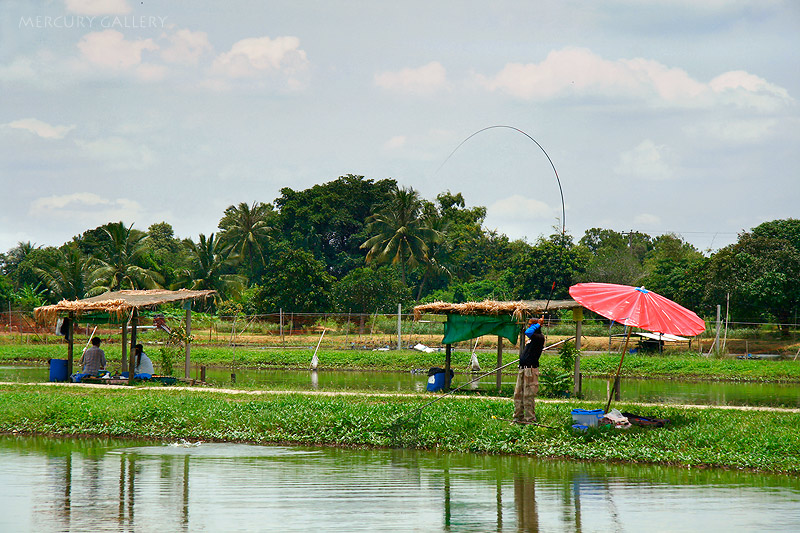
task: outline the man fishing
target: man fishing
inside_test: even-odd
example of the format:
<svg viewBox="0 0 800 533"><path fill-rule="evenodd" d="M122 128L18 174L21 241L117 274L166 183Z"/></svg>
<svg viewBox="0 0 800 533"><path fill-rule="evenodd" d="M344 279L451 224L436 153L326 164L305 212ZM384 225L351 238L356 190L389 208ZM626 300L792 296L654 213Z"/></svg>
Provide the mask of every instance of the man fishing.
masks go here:
<svg viewBox="0 0 800 533"><path fill-rule="evenodd" d="M520 357L519 368L514 395L515 408L513 422L519 424L531 424L537 421L535 410L535 398L538 392L539 384L539 361L544 345L545 339L541 329L544 321L544 316L538 319L530 318L525 334L529 340Z"/></svg>

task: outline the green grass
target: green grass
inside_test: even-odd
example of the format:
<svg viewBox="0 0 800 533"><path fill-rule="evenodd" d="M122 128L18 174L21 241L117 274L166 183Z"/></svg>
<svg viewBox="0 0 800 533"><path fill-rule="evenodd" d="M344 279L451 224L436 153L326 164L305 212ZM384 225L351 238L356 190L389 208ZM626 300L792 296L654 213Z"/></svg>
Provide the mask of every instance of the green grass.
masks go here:
<svg viewBox="0 0 800 533"><path fill-rule="evenodd" d="M631 354L626 356L622 368L622 375L626 377L639 377L774 382L800 382L800 361L784 360L742 360L734 358L710 358L691 353L657 355ZM330 369L356 369L402 371L444 366L444 352L428 354L412 350L373 351L369 350L339 350L320 348L318 355L322 367ZM313 352L313 348L285 349L276 348L262 349L243 347L236 348L198 345L192 348L192 363L210 366L230 367L235 359L235 366L253 368L308 368ZM0 363L46 362L49 358L67 358L65 345L32 345L0 345ZM581 371L588 376L605 376L615 373L619 360L619 354L594 354L581 357ZM465 370L470 360L470 351L454 351L452 355L452 368ZM495 353L483 352L478 355L485 371L491 370L496 362ZM112 365L118 365L120 345L106 346L107 355ZM559 363L556 355L545 354L541 361L543 366L557 367ZM504 354L504 362L511 362L516 356L516 350L506 350ZM155 362L158 357L158 348L151 346L149 353ZM181 361L176 361L175 368L180 370L184 367ZM511 374L517 370L511 364L506 370ZM76 349L76 361L82 349Z"/></svg>
<svg viewBox="0 0 800 533"><path fill-rule="evenodd" d="M208 391L173 391L161 389L113 390L69 386L13 385L0 387L0 432L142 438L345 446L394 447L479 453L516 454L540 457L729 468L800 474L800 441L797 437L800 417L798 413L617 405L620 410L671 420L667 428L598 429L583 433L572 431L570 411L573 407L597 407L584 402L537 402L539 421L554 428L512 426L491 416L510 417L513 404L500 399L445 399L418 411L430 397L331 396L299 394L234 395Z"/></svg>

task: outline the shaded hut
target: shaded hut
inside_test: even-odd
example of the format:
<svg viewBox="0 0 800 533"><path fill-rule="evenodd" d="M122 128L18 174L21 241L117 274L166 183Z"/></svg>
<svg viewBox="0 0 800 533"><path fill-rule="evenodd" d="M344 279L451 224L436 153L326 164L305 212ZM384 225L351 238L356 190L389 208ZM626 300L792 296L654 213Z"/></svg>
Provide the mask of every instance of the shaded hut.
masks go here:
<svg viewBox="0 0 800 533"><path fill-rule="evenodd" d="M458 303L436 302L415 306L413 310L416 321L424 314L437 314L446 315L445 334L442 343L446 346L445 365L445 390L449 390L452 343L473 339L485 335L498 335L496 384L499 391L501 387L502 347L502 338L506 338L513 344L518 344L521 355L524 342L517 342L523 337L527 320L532 317L541 315L545 310L572 309L576 324L576 347L580 347L582 316L582 305L572 299L551 301L541 300L501 301L491 301ZM579 358L576 358L575 373L575 381L576 393L579 386Z"/></svg>
<svg viewBox="0 0 800 533"><path fill-rule="evenodd" d="M164 303L183 302L186 313L185 318L186 336L191 334L191 303L196 300L204 300L217 293L212 290L191 290L183 289L175 291L160 289L150 290L124 290L107 292L98 296L79 300L63 300L56 304L36 308L33 312L38 322L54 322L59 317L66 316L70 319L67 334L68 346L67 369L70 374L73 368L74 340L74 327L77 320L82 314L99 313L107 313L122 322L122 370L131 369L129 373L129 383L133 380L134 356L134 349L136 342L139 313L140 309L155 309ZM189 378L190 368L190 342L186 342L185 378ZM127 360L127 344L128 324L130 324L130 361Z"/></svg>

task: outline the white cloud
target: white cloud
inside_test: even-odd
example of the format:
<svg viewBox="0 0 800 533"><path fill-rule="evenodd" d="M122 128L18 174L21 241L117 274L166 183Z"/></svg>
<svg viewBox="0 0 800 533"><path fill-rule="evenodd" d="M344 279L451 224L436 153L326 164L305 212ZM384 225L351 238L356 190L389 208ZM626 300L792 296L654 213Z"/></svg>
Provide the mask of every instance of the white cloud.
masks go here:
<svg viewBox="0 0 800 533"><path fill-rule="evenodd" d="M561 216L561 211L553 209L545 203L532 198L528 198L518 194L498 200L487 207L487 215L495 219L503 219L519 221L527 221L550 219Z"/></svg>
<svg viewBox="0 0 800 533"><path fill-rule="evenodd" d="M234 43L230 51L218 55L212 64L212 73L232 78L257 78L262 76L276 73L293 74L306 68L308 64L306 52L299 48L300 42L297 37L288 36L273 38L265 37L244 39Z"/></svg>
<svg viewBox="0 0 800 533"><path fill-rule="evenodd" d="M761 141L772 135L775 128L779 125L779 121L775 119L755 119L735 120L731 119L716 122L694 123L687 125L683 130L686 134L699 139L714 138L725 142L741 144Z"/></svg>
<svg viewBox="0 0 800 533"><path fill-rule="evenodd" d="M76 125L64 126L55 126L34 118L25 118L5 124L5 126L12 128L25 130L46 139L63 139L71 130L75 129Z"/></svg>
<svg viewBox="0 0 800 533"><path fill-rule="evenodd" d="M375 74L374 82L378 87L402 93L413 94L431 94L446 87L447 83L445 68L438 62L434 61L416 69L408 68L393 72L389 71Z"/></svg>
<svg viewBox="0 0 800 533"><path fill-rule="evenodd" d="M120 170L140 170L155 164L156 156L150 148L144 145L138 145L120 137L110 137L89 141L80 140L75 142L87 157L108 162L112 168Z"/></svg>
<svg viewBox="0 0 800 533"><path fill-rule="evenodd" d="M161 53L163 60L169 63L178 63L183 64L196 65L204 54L211 52L213 48L208 39L207 33L200 31L193 32L186 29L181 29L166 37L171 43L169 47L163 49Z"/></svg>
<svg viewBox="0 0 800 533"><path fill-rule="evenodd" d="M761 78L743 71L731 71L720 75L710 81L709 86L721 101L743 107L752 108L763 111L775 111L793 102L793 100L785 89L776 85L772 84Z"/></svg>
<svg viewBox="0 0 800 533"><path fill-rule="evenodd" d="M669 161L673 158L668 148L663 145L656 145L652 140L647 139L631 150L621 153L618 164L613 171L619 174L645 180L665 180L673 178L676 173L674 167Z"/></svg>
<svg viewBox="0 0 800 533"><path fill-rule="evenodd" d="M384 143L383 148L387 150L395 150L401 148L406 144L407 140L406 136L398 135L399 136L394 136Z"/></svg>
<svg viewBox="0 0 800 533"><path fill-rule="evenodd" d="M65 0L65 6L67 11L83 15L95 16L98 15L122 15L130 13L131 9L126 0Z"/></svg>
<svg viewBox="0 0 800 533"><path fill-rule="evenodd" d="M569 96L599 96L642 100L655 106L704 107L715 105L726 105L770 111L794 103L787 91L758 77L742 71L734 71L721 74L708 83L697 81L682 69L669 67L656 61L642 58L607 60L587 49L572 47L551 51L541 63L509 63L493 77L476 75L477 82L488 90L504 92L517 98L531 100L545 100Z"/></svg>
<svg viewBox="0 0 800 533"><path fill-rule="evenodd" d="M656 215L648 213L642 213L634 216L634 224L642 226L658 226L661 222L661 218Z"/></svg>
<svg viewBox="0 0 800 533"><path fill-rule="evenodd" d="M39 198L32 202L29 209L29 215L51 220L61 220L78 221L87 226L94 226L117 220L134 220L142 217L142 206L136 201L124 198L108 199L91 192L81 192L62 195L57 195Z"/></svg>
<svg viewBox="0 0 800 533"><path fill-rule="evenodd" d="M142 64L142 52L146 50L153 51L160 48L150 39L131 41L126 40L121 32L109 29L104 31L88 33L78 42L78 47L83 57L93 64L102 67L114 70L127 70Z"/></svg>

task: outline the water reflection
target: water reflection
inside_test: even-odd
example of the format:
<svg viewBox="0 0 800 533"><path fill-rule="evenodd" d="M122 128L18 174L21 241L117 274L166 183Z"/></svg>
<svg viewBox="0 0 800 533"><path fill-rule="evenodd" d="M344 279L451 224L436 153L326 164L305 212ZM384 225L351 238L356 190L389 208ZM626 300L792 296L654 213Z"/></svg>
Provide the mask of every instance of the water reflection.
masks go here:
<svg viewBox="0 0 800 533"><path fill-rule="evenodd" d="M532 460L527 458L424 453L401 450L355 450L266 447L231 444L134 444L106 439L68 440L0 436L0 531L34 530L46 531L297 530L355 531L360 530L480 531L717 530L770 530L795 531L800 529L800 482L797 478L719 471Z"/></svg>

